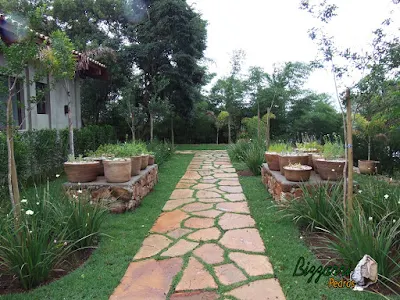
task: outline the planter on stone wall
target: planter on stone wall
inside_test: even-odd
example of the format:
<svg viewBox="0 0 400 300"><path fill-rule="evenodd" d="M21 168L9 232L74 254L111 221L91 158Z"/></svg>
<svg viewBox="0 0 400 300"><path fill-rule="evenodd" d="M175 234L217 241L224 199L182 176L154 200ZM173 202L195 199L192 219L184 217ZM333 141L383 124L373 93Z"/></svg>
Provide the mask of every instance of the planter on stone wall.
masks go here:
<svg viewBox="0 0 400 300"><path fill-rule="evenodd" d="M153 155L149 155L148 165L154 165L155 161L155 156Z"/></svg>
<svg viewBox="0 0 400 300"><path fill-rule="evenodd" d="M98 175L100 163L97 161L81 161L77 162L64 162L64 170L67 176L69 182L76 183L80 182L81 183L90 182L96 180Z"/></svg>
<svg viewBox="0 0 400 300"><path fill-rule="evenodd" d="M112 183L121 183L129 181L131 178L131 171L132 163L130 158L128 159L122 159L104 160L103 162L104 166L104 170L106 181Z"/></svg>
<svg viewBox="0 0 400 300"><path fill-rule="evenodd" d="M315 173L318 174L318 168L316 160L319 159L323 159L322 155L318 154L312 154L312 158L313 168Z"/></svg>
<svg viewBox="0 0 400 300"><path fill-rule="evenodd" d="M275 171L280 171L279 162L279 154L275 152L265 152L265 159L267 163L270 170Z"/></svg>
<svg viewBox="0 0 400 300"><path fill-rule="evenodd" d="M132 176L136 176L140 174L141 167L142 163L142 156L132 156L131 159L131 174Z"/></svg>
<svg viewBox="0 0 400 300"><path fill-rule="evenodd" d="M311 171L312 170L311 166L305 165L293 165L284 166L284 171L285 177L288 181L301 182L307 181L310 179Z"/></svg>
<svg viewBox="0 0 400 300"><path fill-rule="evenodd" d="M358 160L358 167L360 171L360 174L365 174L370 175L377 174L378 172L378 167L380 163L379 161L367 160Z"/></svg>
<svg viewBox="0 0 400 300"><path fill-rule="evenodd" d="M147 154L143 154L141 155L142 159L141 164L141 169L143 170L147 168L149 160L149 155Z"/></svg>
<svg viewBox="0 0 400 300"><path fill-rule="evenodd" d="M337 181L342 179L343 177L343 172L345 165L345 160L343 159L334 160L316 159L315 161L317 166L318 172L321 178L321 179L326 180Z"/></svg>
<svg viewBox="0 0 400 300"><path fill-rule="evenodd" d="M279 155L279 165L281 174L284 175L284 171L283 167L284 167L290 164L295 164L308 165L309 155L307 154L298 154L300 155L293 154L290 154L286 155Z"/></svg>

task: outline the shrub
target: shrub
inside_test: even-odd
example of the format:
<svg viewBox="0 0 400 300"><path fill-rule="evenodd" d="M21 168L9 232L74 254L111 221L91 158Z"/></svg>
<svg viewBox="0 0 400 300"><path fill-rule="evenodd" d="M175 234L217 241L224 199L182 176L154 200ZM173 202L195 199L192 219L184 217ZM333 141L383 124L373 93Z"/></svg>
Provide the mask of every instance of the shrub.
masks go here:
<svg viewBox="0 0 400 300"><path fill-rule="evenodd" d="M237 162L239 161L243 161L244 156L247 149L248 149L249 143L248 141L244 140L239 140L234 144L229 145L227 150L229 155L232 160Z"/></svg>
<svg viewBox="0 0 400 300"><path fill-rule="evenodd" d="M155 157L155 161L158 165L162 165L171 155L174 151L174 150L171 143L166 142L162 142L155 140L147 144L147 147L148 151L152 153Z"/></svg>
<svg viewBox="0 0 400 300"><path fill-rule="evenodd" d="M256 141L252 141L248 146L243 155L242 161L246 164L247 167L251 170L253 174L257 176L261 174L261 166L264 161L265 146L262 140L256 140Z"/></svg>

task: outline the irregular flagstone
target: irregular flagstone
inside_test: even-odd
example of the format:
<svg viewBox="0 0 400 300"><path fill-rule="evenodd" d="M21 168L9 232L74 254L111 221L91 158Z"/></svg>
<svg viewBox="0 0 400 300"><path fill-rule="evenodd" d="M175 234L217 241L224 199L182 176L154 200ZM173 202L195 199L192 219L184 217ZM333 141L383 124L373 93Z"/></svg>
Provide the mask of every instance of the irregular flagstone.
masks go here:
<svg viewBox="0 0 400 300"><path fill-rule="evenodd" d="M196 184L197 182L197 181L193 179L189 179L181 178L182 179L178 182L181 183L187 183Z"/></svg>
<svg viewBox="0 0 400 300"><path fill-rule="evenodd" d="M228 159L224 160L220 159L222 160L215 161L214 164L215 165L219 165L223 166L221 165L226 165L232 167L232 165L229 161Z"/></svg>
<svg viewBox="0 0 400 300"><path fill-rule="evenodd" d="M178 207L183 205L184 204L190 203L195 201L195 199L193 198L186 198L188 199L171 200L167 201L163 208L163 211L168 211L173 210Z"/></svg>
<svg viewBox="0 0 400 300"><path fill-rule="evenodd" d="M248 254L237 252L229 252L229 258L236 263L239 267L243 268L248 275L253 276L257 276L269 274L273 274L273 268L267 256L262 255Z"/></svg>
<svg viewBox="0 0 400 300"><path fill-rule="evenodd" d="M223 180L218 183L221 186L240 186L240 184L239 180Z"/></svg>
<svg viewBox="0 0 400 300"><path fill-rule="evenodd" d="M186 238L197 241L201 241L218 240L221 234L221 233L218 228L214 227L210 228L204 229L202 229L195 232L187 236L189 237Z"/></svg>
<svg viewBox="0 0 400 300"><path fill-rule="evenodd" d="M214 270L220 282L225 285L229 285L235 283L237 283L243 281L247 279L245 275L233 264L225 264L223 265L214 267Z"/></svg>
<svg viewBox="0 0 400 300"><path fill-rule="evenodd" d="M217 288L217 284L215 282L213 278L210 274L198 260L193 257L191 257L188 264L187 268L184 270L183 275L181 279L176 288L176 291L193 290L200 290L208 288Z"/></svg>
<svg viewBox="0 0 400 300"><path fill-rule="evenodd" d="M201 167L201 169L212 170L216 169L215 168L214 166L210 165L203 164Z"/></svg>
<svg viewBox="0 0 400 300"><path fill-rule="evenodd" d="M227 230L232 229L236 229L249 227L253 227L255 226L255 222L253 218L249 215L245 215L232 213L226 213L221 217L220 218L218 224L220 225L222 229Z"/></svg>
<svg viewBox="0 0 400 300"><path fill-rule="evenodd" d="M241 187L242 186L221 186L220 185L219 190L229 193L243 193L243 191Z"/></svg>
<svg viewBox="0 0 400 300"><path fill-rule="evenodd" d="M198 181L201 183L212 184L217 182L218 180L219 179L214 179L214 178L212 179L203 179Z"/></svg>
<svg viewBox="0 0 400 300"><path fill-rule="evenodd" d="M222 178L220 179L227 178L238 178L238 175L235 173L218 173L214 174L214 177L217 178Z"/></svg>
<svg viewBox="0 0 400 300"><path fill-rule="evenodd" d="M194 250L193 254L199 257L208 264L218 264L223 262L224 260L224 251L221 247L216 244L205 244Z"/></svg>
<svg viewBox="0 0 400 300"><path fill-rule="evenodd" d="M134 258L136 260L153 256L160 252L167 247L168 247L168 245L172 243L172 240L171 240L164 236L156 234L153 234L145 238L141 247L137 253Z"/></svg>
<svg viewBox="0 0 400 300"><path fill-rule="evenodd" d="M198 246L198 243L196 242L191 242L181 239L174 245L168 249L168 250L161 254L161 256L170 257L182 256L188 252L192 251L192 250Z"/></svg>
<svg viewBox="0 0 400 300"><path fill-rule="evenodd" d="M286 299L280 286L278 280L271 278L272 279L267 279L255 281L232 290L225 294L235 297L240 300L255 300L253 299L262 300L284 300Z"/></svg>
<svg viewBox="0 0 400 300"><path fill-rule="evenodd" d="M184 211L191 212L207 210L213 207L213 204L201 203L191 203L186 205L182 208Z"/></svg>
<svg viewBox="0 0 400 300"><path fill-rule="evenodd" d="M200 183L192 187L192 189L197 190L202 190L212 188L217 186L214 184L210 184Z"/></svg>
<svg viewBox="0 0 400 300"><path fill-rule="evenodd" d="M172 300L215 300L219 299L219 295L217 292L211 291L197 291L193 292L181 292L172 294L170 298Z"/></svg>
<svg viewBox="0 0 400 300"><path fill-rule="evenodd" d="M213 175L214 173L213 171L209 170L201 170L203 171L198 171L198 174L202 176L206 176Z"/></svg>
<svg viewBox="0 0 400 300"><path fill-rule="evenodd" d="M153 226L151 230L153 232L165 233L172 230L179 228L180 228L180 222L189 217L185 212L178 210L174 210L176 211L162 213Z"/></svg>
<svg viewBox="0 0 400 300"><path fill-rule="evenodd" d="M226 193L222 191L218 188L216 186L215 188L211 188L206 190L206 191L213 192L220 194L221 195Z"/></svg>
<svg viewBox="0 0 400 300"><path fill-rule="evenodd" d="M225 194L225 198L229 200L230 201L234 202L239 201L245 201L246 199L244 194L239 193L237 194Z"/></svg>
<svg viewBox="0 0 400 300"><path fill-rule="evenodd" d="M201 190L196 193L196 197L199 198L219 198L220 196L220 194L212 191L207 191Z"/></svg>
<svg viewBox="0 0 400 300"><path fill-rule="evenodd" d="M189 189L177 189L173 191L170 197L170 199L180 199L191 198L193 195L194 191Z"/></svg>
<svg viewBox="0 0 400 300"><path fill-rule="evenodd" d="M179 228L169 232L167 235L172 238L177 239L191 232L192 232L192 230L184 228Z"/></svg>
<svg viewBox="0 0 400 300"><path fill-rule="evenodd" d="M176 186L175 188L178 189L187 189L191 187L191 185L192 187L194 183L186 182L179 182Z"/></svg>
<svg viewBox="0 0 400 300"><path fill-rule="evenodd" d="M205 176L201 179L202 181L209 180L216 180L217 181L217 179L216 179L212 176Z"/></svg>
<svg viewBox="0 0 400 300"><path fill-rule="evenodd" d="M219 165L220 169L229 169L233 167L231 164L226 164L228 165Z"/></svg>
<svg viewBox="0 0 400 300"><path fill-rule="evenodd" d="M230 249L237 250L241 250L251 252L265 252L265 248L262 240L257 229L249 228L251 229L237 229L226 231L222 238L220 239L219 243Z"/></svg>
<svg viewBox="0 0 400 300"><path fill-rule="evenodd" d="M225 203L218 203L216 207L219 210L228 212L243 213L250 213L247 204L247 202L236 202L232 203L228 202L223 202Z"/></svg>
<svg viewBox="0 0 400 300"><path fill-rule="evenodd" d="M201 178L201 177L198 172L194 171L187 171L182 178L183 179L192 179L197 180Z"/></svg>
<svg viewBox="0 0 400 300"><path fill-rule="evenodd" d="M202 218L196 217L192 217L188 219L187 219L184 224L186 227L199 229L200 228L208 228L214 226L214 219L210 218Z"/></svg>
<svg viewBox="0 0 400 300"><path fill-rule="evenodd" d="M171 286L173 279L183 266L183 262L182 258L173 258L157 261L153 259L130 263L130 264L120 284L114 291L109 300L131 299L144 300L152 299L153 300L164 300Z"/></svg>
<svg viewBox="0 0 400 300"><path fill-rule="evenodd" d="M193 215L207 217L211 218L215 218L224 212L220 211L217 210L212 209L210 210L195 212L190 213Z"/></svg>
<svg viewBox="0 0 400 300"><path fill-rule="evenodd" d="M236 172L235 168L224 168L223 171L227 173L236 173Z"/></svg>
<svg viewBox="0 0 400 300"><path fill-rule="evenodd" d="M198 201L206 203L214 203L225 202L228 201L222 198L199 198Z"/></svg>

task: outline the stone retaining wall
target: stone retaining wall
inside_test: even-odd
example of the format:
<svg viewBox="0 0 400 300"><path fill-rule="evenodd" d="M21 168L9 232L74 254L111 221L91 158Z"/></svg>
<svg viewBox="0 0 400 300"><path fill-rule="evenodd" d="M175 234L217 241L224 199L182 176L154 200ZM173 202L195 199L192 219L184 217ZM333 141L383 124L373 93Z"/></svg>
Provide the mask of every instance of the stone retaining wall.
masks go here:
<svg viewBox="0 0 400 300"><path fill-rule="evenodd" d="M158 165L152 165L141 171L139 175L132 177L130 181L123 183L107 183L104 176L99 176L96 181L81 184L68 182L63 185L65 190L70 196L81 197L87 197L91 203L98 203L105 206L113 213L122 213L126 211L133 210L138 206L139 206L142 200L153 188L158 181Z"/></svg>

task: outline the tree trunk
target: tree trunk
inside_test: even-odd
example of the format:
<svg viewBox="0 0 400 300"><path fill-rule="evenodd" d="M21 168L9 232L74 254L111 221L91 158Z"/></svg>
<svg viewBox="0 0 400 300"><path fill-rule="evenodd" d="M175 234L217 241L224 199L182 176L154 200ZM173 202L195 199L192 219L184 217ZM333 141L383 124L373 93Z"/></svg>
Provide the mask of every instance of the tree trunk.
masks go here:
<svg viewBox="0 0 400 300"><path fill-rule="evenodd" d="M370 160L371 156L371 138L369 135L368 140L368 160Z"/></svg>
<svg viewBox="0 0 400 300"><path fill-rule="evenodd" d="M257 108L258 124L258 129L257 133L258 135L258 139L260 139L260 122L261 124L260 111L259 103L257 100Z"/></svg>
<svg viewBox="0 0 400 300"><path fill-rule="evenodd" d="M153 113L150 112L150 141L153 141L153 132L154 128L153 121L154 123L153 118L154 120L153 116Z"/></svg>
<svg viewBox="0 0 400 300"><path fill-rule="evenodd" d="M219 130L217 127L217 131L216 142L217 146L219 143Z"/></svg>
<svg viewBox="0 0 400 300"><path fill-rule="evenodd" d="M172 148L174 148L174 127L173 122L173 118L171 115L171 138Z"/></svg>
<svg viewBox="0 0 400 300"><path fill-rule="evenodd" d="M228 120L228 143L231 144L231 117L229 113Z"/></svg>
<svg viewBox="0 0 400 300"><path fill-rule="evenodd" d="M268 108L267 111L267 116L266 133L266 149L268 152L268 150L270 143L270 116L271 108Z"/></svg>
<svg viewBox="0 0 400 300"><path fill-rule="evenodd" d="M68 103L68 122L69 134L69 138L70 154L74 156L75 157L74 143L74 139L73 124L71 113L71 102L70 89L70 85L68 79L65 79L65 86L67 95Z"/></svg>

